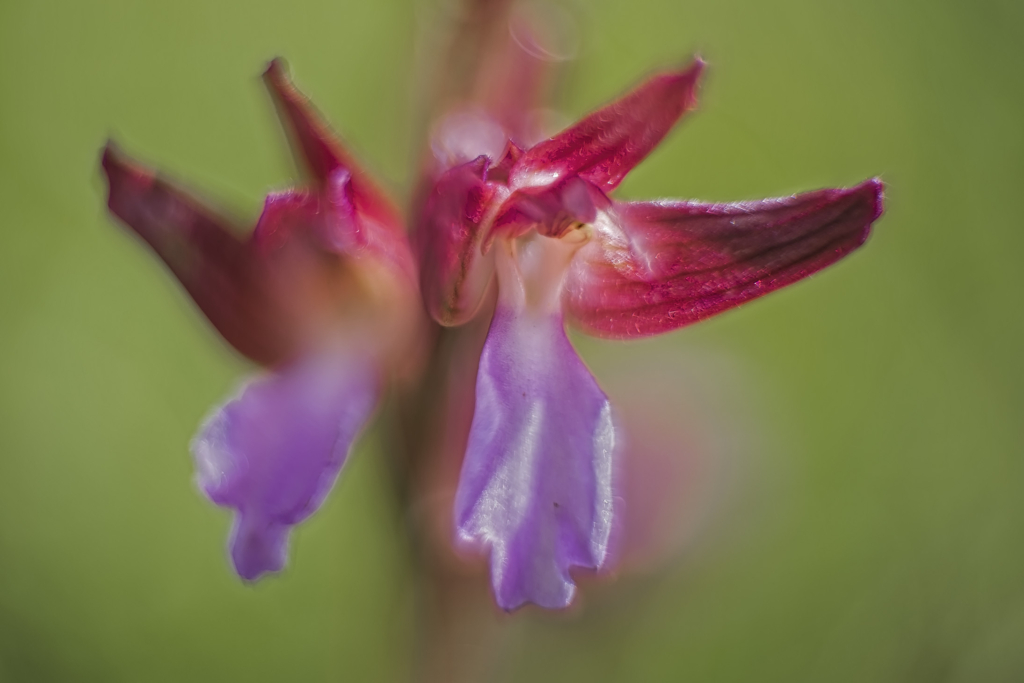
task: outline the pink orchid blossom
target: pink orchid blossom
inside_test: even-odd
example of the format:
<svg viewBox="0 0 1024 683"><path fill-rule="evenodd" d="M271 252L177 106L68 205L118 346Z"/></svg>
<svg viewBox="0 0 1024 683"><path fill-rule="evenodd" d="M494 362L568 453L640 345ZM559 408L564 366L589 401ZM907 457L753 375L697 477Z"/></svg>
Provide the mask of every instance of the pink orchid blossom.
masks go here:
<svg viewBox="0 0 1024 683"><path fill-rule="evenodd" d="M674 200L625 202L608 197L626 175L658 145L685 112L693 108L704 63L697 58L688 68L653 76L623 97L533 146L521 144L525 135L502 122L519 118L485 110L470 116L458 111L437 127L433 184L424 201L416 231L422 292L428 312L442 325L460 325L489 312L489 293L496 283L497 297L476 380L476 403L455 500L455 534L459 545L489 554L492 587L498 606L510 611L530 602L548 608L566 608L575 596L574 569L600 571L609 567L623 510L619 480L623 435L610 402L569 343L565 323L602 338L633 339L669 331L701 320L802 279L835 262L863 244L882 209L882 183L874 178L852 188L823 190L778 199L721 204Z"/></svg>
<svg viewBox="0 0 1024 683"><path fill-rule="evenodd" d="M102 164L109 183L109 210L153 248L220 334L235 350L267 369L209 417L192 444L199 488L216 504L236 510L229 551L237 573L248 581L282 569L286 561L289 529L316 511L333 485L355 439L374 411L385 383L413 358L420 318L414 261L397 209L355 164L308 102L288 80L281 62L273 61L264 76L300 162L312 177L309 187L270 194L250 236L244 237L234 222L169 181L128 159L112 143L104 150Z"/></svg>
<svg viewBox="0 0 1024 683"><path fill-rule="evenodd" d="M235 511L229 551L236 571L246 581L283 569L291 528L318 510L388 386L399 384L393 471L398 504L414 518L418 498L445 498L445 515L453 515L456 546L487 557L495 602L509 612L529 603L557 610L574 601L577 571L607 571L615 558L628 500L623 471L625 434L617 412L568 339L566 324L599 338L634 339L675 330L796 282L839 260L863 244L882 209L882 183L875 178L848 189L823 190L778 199L721 204L674 200L619 201L610 194L694 105L704 62L653 76L626 95L544 140L534 114L549 81L534 31L509 16L510 0L474 0L467 5L465 38L435 95L433 109L448 111L435 127L414 210L414 254L398 211L351 158L275 60L264 76L310 185L271 194L247 237L234 221L108 145L101 161L109 182L109 209L159 255L226 342L265 370L207 419L192 444L199 487L212 502ZM425 561L427 543L412 543L424 573L434 570L446 586L449 574ZM437 324L461 328L448 336L425 324L424 308Z"/></svg>

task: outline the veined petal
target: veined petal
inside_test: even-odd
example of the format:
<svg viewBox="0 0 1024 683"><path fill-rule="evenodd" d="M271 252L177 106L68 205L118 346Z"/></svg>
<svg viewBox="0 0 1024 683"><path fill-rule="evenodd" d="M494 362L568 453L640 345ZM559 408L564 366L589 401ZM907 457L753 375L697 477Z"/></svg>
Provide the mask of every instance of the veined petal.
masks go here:
<svg viewBox="0 0 1024 683"><path fill-rule="evenodd" d="M147 242L170 269L223 337L242 354L260 364L273 365L285 359L292 350L292 340L268 291L267 273L248 245L240 239L229 221L205 206L198 200L125 156L109 143L103 152L102 165L109 181L109 210Z"/></svg>
<svg viewBox="0 0 1024 683"><path fill-rule="evenodd" d="M612 338L641 337L671 330L700 320L797 281L841 259L866 241L872 223L881 215L883 183L874 178L850 189L828 189L780 199L724 204L703 204L687 202L651 202L617 203L594 222L592 240L578 251L568 274L562 304L573 321L591 335Z"/></svg>
<svg viewBox="0 0 1024 683"><path fill-rule="evenodd" d="M696 105L696 86L705 64L698 58L693 64L681 71L654 76L620 99L594 112L555 136L530 148L512 171L510 184L517 188L550 184L574 174L592 183L607 193L616 187L630 170L655 148L685 112Z"/></svg>
<svg viewBox="0 0 1024 683"><path fill-rule="evenodd" d="M550 609L569 606L576 589L569 569L576 567L596 570L606 566L616 510L613 486L619 444L609 402L568 341L559 315L535 315L498 304L483 351L477 378L475 411L455 502L457 539L460 543L489 550L492 585L498 605L508 611L530 602Z"/></svg>
<svg viewBox="0 0 1024 683"><path fill-rule="evenodd" d="M426 307L435 320L444 325L459 325L469 320L479 309L494 272L493 255L481 253L481 224L494 192L494 187L485 180L488 164L488 157L480 156L475 160L450 169L440 176L426 201L416 235L420 258L420 276L422 293Z"/></svg>
<svg viewBox="0 0 1024 683"><path fill-rule="evenodd" d="M307 358L281 372L251 382L207 420L192 443L199 487L215 504L236 510L229 551L236 571L245 580L255 580L265 573L280 571L286 563L289 530L317 510L334 483L355 438L372 413L377 402L378 381L372 360L359 355L335 355Z"/></svg>
<svg viewBox="0 0 1024 683"><path fill-rule="evenodd" d="M264 80L274 100L281 119L293 142L296 158L304 165L323 188L327 188L340 170L350 175L352 196L358 212L389 230L401 232L402 223L399 211L359 167L310 102L292 83L281 60L275 58L264 73Z"/></svg>

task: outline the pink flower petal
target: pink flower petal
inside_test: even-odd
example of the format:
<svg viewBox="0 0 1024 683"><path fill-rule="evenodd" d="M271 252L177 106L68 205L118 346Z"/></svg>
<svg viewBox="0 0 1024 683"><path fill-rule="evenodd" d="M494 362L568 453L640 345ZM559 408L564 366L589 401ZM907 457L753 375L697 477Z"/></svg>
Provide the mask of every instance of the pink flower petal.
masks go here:
<svg viewBox="0 0 1024 683"><path fill-rule="evenodd" d="M510 184L517 188L551 184L574 173L607 192L616 187L630 170L646 157L660 142L684 113L696 105L695 89L705 63L698 58L693 64L681 71L654 76L620 99L594 112L555 136L529 149L513 170Z"/></svg>
<svg viewBox="0 0 1024 683"><path fill-rule="evenodd" d="M875 178L850 189L823 190L781 199L713 205L684 202L617 203L593 224L594 236L577 254L567 279L563 303L570 318L590 335L611 338L643 337L687 325L795 282L835 262L863 244L882 209L882 183Z"/></svg>
<svg viewBox="0 0 1024 683"><path fill-rule="evenodd" d="M109 182L109 209L152 247L186 289L199 307L224 338L241 353L258 363L273 365L283 360L291 353L293 341L282 323L280 309L272 303L266 269L247 244L240 239L230 221L203 205L199 200L126 157L109 143L103 152L102 165Z"/></svg>
<svg viewBox="0 0 1024 683"><path fill-rule="evenodd" d="M496 237L516 237L535 229L541 235L558 238L568 230L581 224L591 223L597 218L599 210L605 210L611 203L607 196L592 184L575 175L551 185L514 191L502 204L485 243L485 250Z"/></svg>
<svg viewBox="0 0 1024 683"><path fill-rule="evenodd" d="M352 202L351 177L347 171L340 169L332 174L324 191L293 189L269 194L265 200L263 211L252 234L252 240L264 253L293 241L305 241L308 247L339 255L355 256L367 244L366 223L356 212Z"/></svg>
<svg viewBox="0 0 1024 683"><path fill-rule="evenodd" d="M489 163L487 157L481 156L475 160L450 169L439 177L426 201L415 237L419 249L421 288L426 307L435 320L444 325L457 325L465 323L479 310L493 276L493 254L484 255L481 251L481 224L494 192L493 186L484 180Z"/></svg>
<svg viewBox="0 0 1024 683"><path fill-rule="evenodd" d="M274 59L264 73L264 80L274 100L283 123L293 141L296 156L307 168L320 185L326 188L337 175L337 171L342 170L351 175L351 191L356 211L391 231L402 232L402 222L400 212L359 167L308 99L291 83L281 59Z"/></svg>
<svg viewBox="0 0 1024 683"><path fill-rule="evenodd" d="M509 611L529 602L548 608L568 607L576 591L570 568L602 569L608 558L616 509L614 483L619 446L610 404L566 338L560 316L518 312L499 303L481 357L477 380L475 412L455 500L457 539L461 544L489 550L492 586L498 606Z"/></svg>

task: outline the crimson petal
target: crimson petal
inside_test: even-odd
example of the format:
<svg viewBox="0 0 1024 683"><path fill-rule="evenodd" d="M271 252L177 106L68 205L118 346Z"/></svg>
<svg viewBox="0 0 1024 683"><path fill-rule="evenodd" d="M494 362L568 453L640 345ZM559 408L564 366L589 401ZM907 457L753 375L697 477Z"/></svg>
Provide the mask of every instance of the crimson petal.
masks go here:
<svg viewBox="0 0 1024 683"><path fill-rule="evenodd" d="M351 175L352 194L357 212L393 231L401 231L402 222L399 211L358 166L309 100L292 84L281 59L274 59L264 73L264 80L273 98L282 122L290 135L297 158L303 163L321 186L327 188L340 170Z"/></svg>
<svg viewBox="0 0 1024 683"><path fill-rule="evenodd" d="M654 76L618 100L594 112L555 136L530 148L512 171L511 185L525 187L550 183L575 173L607 192L616 187L629 172L655 148L685 112L696 105L695 89L705 63L698 59L684 70Z"/></svg>
<svg viewBox="0 0 1024 683"><path fill-rule="evenodd" d="M279 309L271 304L265 268L246 243L239 238L231 222L205 206L196 198L123 155L113 144L108 144L103 153L102 165L109 181L109 210L147 242L170 269L218 331L239 352L260 364L273 365L284 359L290 351L291 342L281 323Z"/></svg>
<svg viewBox="0 0 1024 683"><path fill-rule="evenodd" d="M780 199L724 204L673 202L616 203L593 224L594 236L576 255L566 282L563 303L568 316L588 334L609 338L643 337L688 325L797 281L843 258L866 241L872 223L881 215L883 184L875 178L850 189L828 189Z"/></svg>
<svg viewBox="0 0 1024 683"><path fill-rule="evenodd" d="M493 275L493 254L482 254L481 249L482 234L480 227L494 191L492 186L484 180L489 164L487 157L481 156L475 160L452 168L440 176L426 201L416 236L420 259L421 288L426 307L435 320L444 325L458 325L467 322L479 309Z"/></svg>

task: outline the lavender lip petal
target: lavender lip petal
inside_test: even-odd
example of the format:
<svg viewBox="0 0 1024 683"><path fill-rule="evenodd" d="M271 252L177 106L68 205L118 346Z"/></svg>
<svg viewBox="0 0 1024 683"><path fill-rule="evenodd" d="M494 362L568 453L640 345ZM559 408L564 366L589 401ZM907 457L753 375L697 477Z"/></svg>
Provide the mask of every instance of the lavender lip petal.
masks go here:
<svg viewBox="0 0 1024 683"><path fill-rule="evenodd" d="M289 529L317 510L334 483L356 437L376 406L378 389L375 368L365 357L337 355L306 358L285 370L250 382L206 421L192 444L199 488L216 504L236 510L229 550L236 572L245 580L255 580L265 573L281 571L286 562Z"/></svg>
<svg viewBox="0 0 1024 683"><path fill-rule="evenodd" d="M476 407L455 501L456 533L460 544L490 550L491 579L498 606L510 611L529 602L548 608L564 608L571 603L576 588L568 570L575 567L599 570L606 564L617 509L613 490L619 446L609 401L568 341L559 315L519 313L500 305L495 314L481 358L478 375Z"/></svg>

